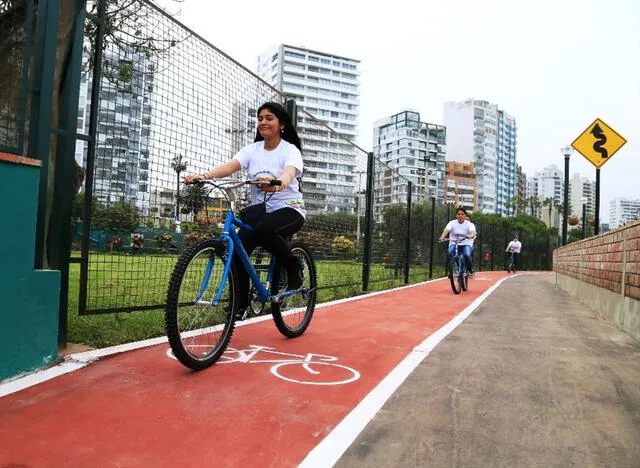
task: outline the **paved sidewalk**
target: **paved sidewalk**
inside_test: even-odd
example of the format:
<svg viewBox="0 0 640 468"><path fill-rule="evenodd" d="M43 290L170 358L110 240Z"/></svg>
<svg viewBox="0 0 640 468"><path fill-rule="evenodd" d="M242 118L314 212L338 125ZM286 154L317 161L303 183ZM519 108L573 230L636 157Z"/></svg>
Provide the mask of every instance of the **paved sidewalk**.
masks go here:
<svg viewBox="0 0 640 468"><path fill-rule="evenodd" d="M385 405L339 460L337 467L615 467L640 467L640 346L628 335L616 329L597 314L552 284L552 274L521 275L504 283L460 326L449 335L422 363Z"/></svg>

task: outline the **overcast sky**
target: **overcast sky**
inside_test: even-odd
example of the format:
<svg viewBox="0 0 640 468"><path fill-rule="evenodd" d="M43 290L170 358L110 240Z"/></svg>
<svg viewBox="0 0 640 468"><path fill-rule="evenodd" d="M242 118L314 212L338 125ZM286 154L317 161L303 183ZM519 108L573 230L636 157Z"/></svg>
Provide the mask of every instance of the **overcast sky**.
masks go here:
<svg viewBox="0 0 640 468"><path fill-rule="evenodd" d="M273 44L285 43L360 60L361 82L360 96L359 145L368 151L372 146L372 128L375 121L408 108L416 109L424 122L443 124L443 102L474 97L492 102L516 118L518 129L517 161L529 176L552 163L564 170L564 161L560 148L569 144L598 117L627 139L627 144L601 168L601 222L608 222L609 201L616 197L640 198L640 0L540 0L533 2L510 0L433 0L370 2L326 0L315 2L285 0L273 1L240 0L236 1L185 0L182 4L168 6L178 19L215 46L253 71L257 55ZM570 174L579 173L595 181L595 167L577 152L571 159Z"/></svg>

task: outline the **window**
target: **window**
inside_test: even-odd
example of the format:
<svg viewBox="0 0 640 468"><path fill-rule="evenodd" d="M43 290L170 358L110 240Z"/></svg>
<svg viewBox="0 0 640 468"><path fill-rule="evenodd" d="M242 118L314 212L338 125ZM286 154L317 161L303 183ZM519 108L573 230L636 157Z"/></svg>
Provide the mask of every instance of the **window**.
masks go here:
<svg viewBox="0 0 640 468"><path fill-rule="evenodd" d="M291 51L285 51L285 56L301 59L305 59L305 55L303 54Z"/></svg>

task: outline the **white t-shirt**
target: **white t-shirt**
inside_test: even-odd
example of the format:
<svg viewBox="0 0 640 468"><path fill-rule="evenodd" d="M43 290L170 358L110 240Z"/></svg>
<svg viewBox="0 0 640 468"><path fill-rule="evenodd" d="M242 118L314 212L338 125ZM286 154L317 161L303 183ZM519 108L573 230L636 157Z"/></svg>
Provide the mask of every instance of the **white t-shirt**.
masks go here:
<svg viewBox="0 0 640 468"><path fill-rule="evenodd" d="M472 234L476 235L475 225L472 223L466 220L462 223L459 223L457 219L451 221L446 225L445 230L449 231L449 237L452 238L460 236L467 236ZM469 245L473 247L474 239L466 239L458 243L458 245ZM451 241L450 241L449 245L455 244Z"/></svg>
<svg viewBox="0 0 640 468"><path fill-rule="evenodd" d="M507 249L508 251L512 251L516 253L520 253L521 249L521 242L519 241L512 241L508 244Z"/></svg>
<svg viewBox="0 0 640 468"><path fill-rule="evenodd" d="M470 228L473 233L477 233L476 229L475 224L470 221L469 222L471 226ZM475 237L472 239L470 239L471 241L470 245L473 247L474 245Z"/></svg>
<svg viewBox="0 0 640 468"><path fill-rule="evenodd" d="M306 212L297 177L302 176L303 162L300 150L294 145L282 139L277 147L270 151L264 149L264 141L259 141L246 146L235 155L234 159L238 160L242 168L248 172L248 178L253 179L265 176L277 178L282 174L285 166L295 166L297 175L286 189L276 192L266 192L266 212L272 212L287 207L295 209L304 217ZM251 186L251 204L259 203L265 200L265 192L256 186Z"/></svg>

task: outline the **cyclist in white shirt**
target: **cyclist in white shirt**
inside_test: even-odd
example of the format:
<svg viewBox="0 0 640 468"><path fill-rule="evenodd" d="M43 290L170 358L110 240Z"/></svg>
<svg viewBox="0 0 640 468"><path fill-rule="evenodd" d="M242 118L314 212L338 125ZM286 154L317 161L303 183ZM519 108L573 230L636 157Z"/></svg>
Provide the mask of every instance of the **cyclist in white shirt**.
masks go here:
<svg viewBox="0 0 640 468"><path fill-rule="evenodd" d="M516 235L513 240L509 243L505 251L508 252L513 252L513 256L514 272L517 268L517 262L519 254L521 251L522 243L518 240L518 236Z"/></svg>
<svg viewBox="0 0 640 468"><path fill-rule="evenodd" d="M286 239L301 229L305 220L306 213L298 179L302 176L303 166L300 138L286 109L280 104L268 101L257 110L258 124L254 142L244 147L229 161L220 165L201 175L191 175L184 178L186 184L196 180L224 178L243 168L247 171L249 179L271 180L278 179L282 182L279 186L262 185L252 186L251 197L252 206L265 203L266 213L262 213L257 209L258 216L253 219L251 231L240 229L238 234L249 255L258 245L263 247L277 257L288 273L288 288L292 290L300 287L302 283L302 266L293 255ZM239 268L240 310L244 310L248 305L249 278L244 268Z"/></svg>
<svg viewBox="0 0 640 468"><path fill-rule="evenodd" d="M464 208L459 208L456 212L456 218L448 223L440 236L440 240L444 240L448 235L449 238L462 237L467 237L457 245L462 249L463 255L469 275L473 277L473 265L472 261L473 249L473 244L476 234L475 225L466 219L467 214ZM456 244L451 241L449 241L448 252L449 257L455 255Z"/></svg>

